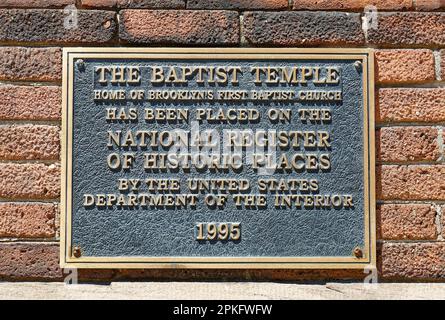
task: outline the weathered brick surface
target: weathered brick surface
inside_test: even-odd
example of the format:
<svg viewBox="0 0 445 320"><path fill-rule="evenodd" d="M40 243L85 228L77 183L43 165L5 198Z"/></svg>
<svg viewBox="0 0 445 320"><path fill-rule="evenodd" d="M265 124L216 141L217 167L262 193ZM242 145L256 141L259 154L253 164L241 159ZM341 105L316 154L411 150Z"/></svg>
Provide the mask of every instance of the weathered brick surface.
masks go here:
<svg viewBox="0 0 445 320"><path fill-rule="evenodd" d="M20 198L37 199L47 198L48 199L53 199L59 197L60 193L60 166L53 164L49 165L33 163L20 164L12 163L0 163L0 192L0 198L16 199Z"/></svg>
<svg viewBox="0 0 445 320"><path fill-rule="evenodd" d="M62 54L60 48L37 48L15 47L0 47L0 80L20 80L43 81L54 81L61 80L62 76Z"/></svg>
<svg viewBox="0 0 445 320"><path fill-rule="evenodd" d="M115 34L116 28L115 20L116 16L114 12L98 10L77 10L77 27L69 28L65 27L68 15L62 10L40 9L0 9L0 38L0 42L25 42L48 43L101 43L110 41Z"/></svg>
<svg viewBox="0 0 445 320"><path fill-rule="evenodd" d="M81 0L82 6L89 8L116 8L114 7L123 8L135 8L158 9L176 9L185 8L185 0Z"/></svg>
<svg viewBox="0 0 445 320"><path fill-rule="evenodd" d="M358 13L326 12L294 11L292 12L246 12L243 21L243 26L247 42L253 45L305 46L328 45L358 45L364 43L364 35L362 31L360 16Z"/></svg>
<svg viewBox="0 0 445 320"><path fill-rule="evenodd" d="M56 233L55 220L56 216L57 206L53 204L35 203L0 203L0 237L25 238L48 238L55 237Z"/></svg>
<svg viewBox="0 0 445 320"><path fill-rule="evenodd" d="M412 9L412 0L322 0L318 1L310 0L293 0L293 9L300 10L359 10L371 5L376 6L378 10L397 10Z"/></svg>
<svg viewBox="0 0 445 320"><path fill-rule="evenodd" d="M441 12L396 12L392 13L382 13L378 14L378 27L368 29L368 42L372 44L395 47L400 46L441 46L445 45L445 13Z"/></svg>
<svg viewBox="0 0 445 320"><path fill-rule="evenodd" d="M381 250L382 252L380 266L382 277L388 280L443 280L445 277L445 243L435 242L433 243L423 242L417 243L384 243Z"/></svg>
<svg viewBox="0 0 445 320"><path fill-rule="evenodd" d="M382 165L377 168L377 198L384 200L445 200L445 165Z"/></svg>
<svg viewBox="0 0 445 320"><path fill-rule="evenodd" d="M378 160L382 161L391 162L416 161L426 160L433 161L437 160L440 156L440 151L438 141L438 129L431 127L385 127L378 130L376 135L377 137L376 141Z"/></svg>
<svg viewBox="0 0 445 320"><path fill-rule="evenodd" d="M2 0L0 3L0 8L53 8L57 8L64 7L68 5L72 5L75 4L76 0Z"/></svg>
<svg viewBox="0 0 445 320"><path fill-rule="evenodd" d="M288 0L189 0L187 3L187 8L194 9L244 9L271 10L284 9L288 8Z"/></svg>
<svg viewBox="0 0 445 320"><path fill-rule="evenodd" d="M378 90L376 108L376 120L379 122L441 122L445 121L445 88L382 88Z"/></svg>
<svg viewBox="0 0 445 320"><path fill-rule="evenodd" d="M60 144L60 137L59 139L60 128L56 126L42 125L8 125L0 126L0 160L21 160L25 159L30 160L54 160L59 158Z"/></svg>
<svg viewBox="0 0 445 320"><path fill-rule="evenodd" d="M59 246L55 244L14 243L0 243L0 279L2 278L18 280L58 280L62 279L62 271L58 265Z"/></svg>
<svg viewBox="0 0 445 320"><path fill-rule="evenodd" d="M434 206L427 204L382 204L377 207L377 238L387 240L435 240L437 237L437 229L435 224L436 210Z"/></svg>
<svg viewBox="0 0 445 320"><path fill-rule="evenodd" d="M0 119L5 120L57 120L61 118L61 88L54 86L13 86L7 85L5 86L0 86Z"/></svg>
<svg viewBox="0 0 445 320"><path fill-rule="evenodd" d="M160 44L214 45L231 45L238 44L239 40L239 21L237 12L227 11L211 11L199 10L195 11L185 10L132 10L130 9L121 11L119 34L121 39L133 43Z"/></svg>
<svg viewBox="0 0 445 320"><path fill-rule="evenodd" d="M435 65L433 52L427 49L421 50L399 49L401 50L379 50L375 52L376 64L376 80L380 83L407 83L421 83L435 80Z"/></svg>
<svg viewBox="0 0 445 320"><path fill-rule="evenodd" d="M59 244L27 243L0 243L0 279L11 280L37 280L62 281L65 277L74 275L69 269L64 272L59 266ZM109 280L114 278L115 270L109 270L99 269L89 270L77 270L79 281L94 281Z"/></svg>
<svg viewBox="0 0 445 320"><path fill-rule="evenodd" d="M423 10L428 11L435 10L443 8L445 8L445 0L417 0L415 1L416 9L419 10Z"/></svg>

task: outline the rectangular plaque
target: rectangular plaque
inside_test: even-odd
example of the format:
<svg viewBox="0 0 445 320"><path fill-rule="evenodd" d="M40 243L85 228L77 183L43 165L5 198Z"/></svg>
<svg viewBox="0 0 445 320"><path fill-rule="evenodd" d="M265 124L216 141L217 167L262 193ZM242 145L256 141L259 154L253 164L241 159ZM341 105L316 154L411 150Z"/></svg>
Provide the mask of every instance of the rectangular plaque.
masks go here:
<svg viewBox="0 0 445 320"><path fill-rule="evenodd" d="M92 268L362 268L375 264L374 99L374 70L372 49L253 49L242 48L212 49L190 48L64 48L63 65L63 105L61 263L63 267Z"/></svg>

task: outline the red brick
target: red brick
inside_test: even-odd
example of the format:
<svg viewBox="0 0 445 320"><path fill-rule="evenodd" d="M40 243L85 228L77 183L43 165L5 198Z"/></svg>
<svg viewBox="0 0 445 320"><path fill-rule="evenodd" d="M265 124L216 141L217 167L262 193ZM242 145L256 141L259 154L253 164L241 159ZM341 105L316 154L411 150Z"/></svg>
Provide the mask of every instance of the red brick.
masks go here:
<svg viewBox="0 0 445 320"><path fill-rule="evenodd" d="M0 47L0 80L14 80L18 81L22 80L39 81L57 81L61 80L62 74L62 54L60 48L37 48L15 47Z"/></svg>
<svg viewBox="0 0 445 320"><path fill-rule="evenodd" d="M418 243L384 243L382 246L382 253L380 270L383 277L388 280L443 280L445 277L445 243L441 242L420 242Z"/></svg>
<svg viewBox="0 0 445 320"><path fill-rule="evenodd" d="M0 126L0 160L52 160L59 159L60 141L59 134L60 128L56 126L42 125L8 125Z"/></svg>
<svg viewBox="0 0 445 320"><path fill-rule="evenodd" d="M376 107L376 118L378 122L441 122L445 121L445 88L383 88L378 91Z"/></svg>
<svg viewBox="0 0 445 320"><path fill-rule="evenodd" d="M62 271L59 267L58 262L59 250L59 246L55 244L23 243L0 243L0 279L25 280L62 280Z"/></svg>
<svg viewBox="0 0 445 320"><path fill-rule="evenodd" d="M259 12L247 12L244 14L243 25L246 41L252 45L304 46L333 45L360 45L364 43L364 35L362 31L360 16L358 13L294 11L292 12L286 11L278 12L257 11Z"/></svg>
<svg viewBox="0 0 445 320"><path fill-rule="evenodd" d="M55 237L56 233L55 220L56 216L57 206L53 204L35 203L0 203L0 237L25 238L48 238Z"/></svg>
<svg viewBox="0 0 445 320"><path fill-rule="evenodd" d="M412 9L412 0L321 0L317 1L311 0L293 0L293 9L300 10L361 10L368 6L375 6L379 10L397 10Z"/></svg>
<svg viewBox="0 0 445 320"><path fill-rule="evenodd" d="M438 159L440 155L440 152L438 142L438 129L430 127L385 127L377 131L377 153L379 161L392 162L417 161L434 161Z"/></svg>
<svg viewBox="0 0 445 320"><path fill-rule="evenodd" d="M417 0L415 1L416 9L419 10L423 10L428 11L435 10L443 8L445 8L445 0Z"/></svg>
<svg viewBox="0 0 445 320"><path fill-rule="evenodd" d="M89 8L116 8L114 7L123 8L135 8L158 9L178 9L185 8L185 0L82 0L82 6Z"/></svg>
<svg viewBox="0 0 445 320"><path fill-rule="evenodd" d="M389 83L421 83L435 80L435 65L433 52L427 49L419 50L402 49L400 50L379 50L375 52L376 62L376 80L380 83L384 84Z"/></svg>
<svg viewBox="0 0 445 320"><path fill-rule="evenodd" d="M288 0L189 0L187 3L187 8L194 9L221 9L254 10L260 9L261 10L269 10L288 9Z"/></svg>
<svg viewBox="0 0 445 320"><path fill-rule="evenodd" d="M61 88L53 86L0 86L0 95L3 99L0 99L0 119L5 120L59 120L61 117Z"/></svg>
<svg viewBox="0 0 445 320"><path fill-rule="evenodd" d="M115 21L116 17L115 12L99 10L77 10L77 25L70 28L66 28L67 14L64 10L52 9L0 9L0 41L6 43L15 42L56 43L62 44L69 43L102 43L111 41L115 35L116 27Z"/></svg>
<svg viewBox="0 0 445 320"><path fill-rule="evenodd" d="M382 165L377 168L377 198L383 200L445 200L445 165Z"/></svg>
<svg viewBox="0 0 445 320"><path fill-rule="evenodd" d="M0 198L17 199L53 199L59 197L60 193L60 166L55 164L48 165L44 164L32 163L19 164L11 163L0 163L0 184L3 188L0 188Z"/></svg>
<svg viewBox="0 0 445 320"><path fill-rule="evenodd" d="M370 44L395 47L400 46L441 46L445 45L445 13L441 12L394 12L390 13L378 13L378 28L370 28L367 32L367 39Z"/></svg>
<svg viewBox="0 0 445 320"><path fill-rule="evenodd" d="M437 229L435 224L436 210L432 205L426 204L383 204L377 207L377 235L378 239L391 240L435 240L437 237Z"/></svg>
<svg viewBox="0 0 445 320"><path fill-rule="evenodd" d="M121 10L119 33L121 39L131 43L162 44L214 45L234 45L239 43L239 22L238 13L230 11L213 11L199 10L195 11L187 10L129 10Z"/></svg>
<svg viewBox="0 0 445 320"><path fill-rule="evenodd" d="M76 0L2 0L0 3L0 8L58 8L67 6L75 4Z"/></svg>

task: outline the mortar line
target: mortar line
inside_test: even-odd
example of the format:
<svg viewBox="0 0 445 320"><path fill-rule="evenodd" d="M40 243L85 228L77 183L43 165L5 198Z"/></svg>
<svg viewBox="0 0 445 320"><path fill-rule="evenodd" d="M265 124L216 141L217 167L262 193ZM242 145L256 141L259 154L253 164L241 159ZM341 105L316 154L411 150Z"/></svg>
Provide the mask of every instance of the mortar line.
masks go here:
<svg viewBox="0 0 445 320"><path fill-rule="evenodd" d="M439 127L438 130L438 136L437 141L439 149L440 156L438 161L445 162L445 151L443 135L444 133L443 127Z"/></svg>
<svg viewBox="0 0 445 320"><path fill-rule="evenodd" d="M425 204L434 205L441 204L445 204L445 200L399 200L395 199L393 200L376 200L376 203L377 205L382 204Z"/></svg>
<svg viewBox="0 0 445 320"><path fill-rule="evenodd" d="M441 57L440 50L436 49L432 51L434 52L433 53L435 68L435 76L437 81L441 81L441 63L440 59Z"/></svg>
<svg viewBox="0 0 445 320"><path fill-rule="evenodd" d="M60 159L45 160L35 159L21 159L17 160L11 159L0 159L0 164L45 164L47 165L58 164L60 163Z"/></svg>
<svg viewBox="0 0 445 320"><path fill-rule="evenodd" d="M60 204L60 198L44 199L39 199L21 198L0 198L0 203L30 203L28 204L35 203L42 203Z"/></svg>
<svg viewBox="0 0 445 320"><path fill-rule="evenodd" d="M438 129L438 131L441 127L445 126L445 122L378 122L380 123L376 123L376 129L383 128L388 128L407 127L434 127Z"/></svg>
<svg viewBox="0 0 445 320"><path fill-rule="evenodd" d="M0 243L7 244L40 244L55 244L59 245L61 240L57 240L56 238L47 238L49 239L41 238L34 238L36 239L30 238L0 238Z"/></svg>
<svg viewBox="0 0 445 320"><path fill-rule="evenodd" d="M443 228L442 223L442 213L440 204L435 206L436 212L435 220L437 232L438 236L437 235L437 240L442 241L444 240L442 233Z"/></svg>

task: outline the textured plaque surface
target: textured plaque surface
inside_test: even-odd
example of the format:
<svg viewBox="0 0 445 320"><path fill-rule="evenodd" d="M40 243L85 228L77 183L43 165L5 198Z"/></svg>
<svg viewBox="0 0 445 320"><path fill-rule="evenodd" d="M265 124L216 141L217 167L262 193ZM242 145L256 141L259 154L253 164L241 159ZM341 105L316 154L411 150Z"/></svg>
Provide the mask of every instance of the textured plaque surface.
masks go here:
<svg viewBox="0 0 445 320"><path fill-rule="evenodd" d="M64 51L64 81L62 233L61 263L65 266L87 267L111 267L302 268L355 268L374 263L374 147L372 55L368 50L210 49L78 49ZM174 152L171 141L182 147Z"/></svg>

